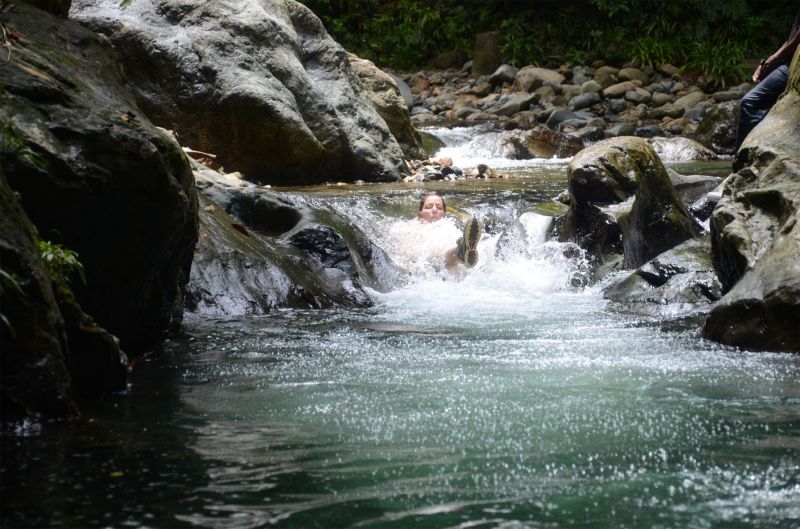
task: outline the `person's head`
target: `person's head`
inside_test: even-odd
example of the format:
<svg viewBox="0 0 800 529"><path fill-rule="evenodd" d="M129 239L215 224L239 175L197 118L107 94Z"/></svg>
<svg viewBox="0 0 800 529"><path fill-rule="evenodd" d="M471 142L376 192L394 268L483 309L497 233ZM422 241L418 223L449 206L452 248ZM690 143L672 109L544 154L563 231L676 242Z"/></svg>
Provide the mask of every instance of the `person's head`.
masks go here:
<svg viewBox="0 0 800 529"><path fill-rule="evenodd" d="M427 223L435 222L443 218L446 212L446 205L444 199L440 196L434 193L425 195L421 200L418 212L418 217L422 222Z"/></svg>

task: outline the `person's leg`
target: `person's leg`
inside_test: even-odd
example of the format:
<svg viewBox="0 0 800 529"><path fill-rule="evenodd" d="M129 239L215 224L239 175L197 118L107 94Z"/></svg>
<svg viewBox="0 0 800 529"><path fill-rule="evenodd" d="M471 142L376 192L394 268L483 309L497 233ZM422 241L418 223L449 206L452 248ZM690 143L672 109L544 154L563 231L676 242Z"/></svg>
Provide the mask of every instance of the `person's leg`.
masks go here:
<svg viewBox="0 0 800 529"><path fill-rule="evenodd" d="M788 77L788 65L782 65L773 71L743 97L740 103L736 149L737 151L748 134L766 115L786 88Z"/></svg>

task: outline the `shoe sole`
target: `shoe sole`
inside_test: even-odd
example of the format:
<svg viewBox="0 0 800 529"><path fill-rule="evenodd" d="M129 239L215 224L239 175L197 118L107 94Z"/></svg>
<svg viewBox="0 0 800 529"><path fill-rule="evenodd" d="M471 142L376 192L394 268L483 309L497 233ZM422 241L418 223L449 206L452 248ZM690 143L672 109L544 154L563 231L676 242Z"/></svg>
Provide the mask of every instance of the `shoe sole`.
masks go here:
<svg viewBox="0 0 800 529"><path fill-rule="evenodd" d="M477 218L471 217L467 222L463 234L463 243L465 248L463 261L465 266L472 268L477 264L478 258L477 245L480 239L482 232L482 224Z"/></svg>

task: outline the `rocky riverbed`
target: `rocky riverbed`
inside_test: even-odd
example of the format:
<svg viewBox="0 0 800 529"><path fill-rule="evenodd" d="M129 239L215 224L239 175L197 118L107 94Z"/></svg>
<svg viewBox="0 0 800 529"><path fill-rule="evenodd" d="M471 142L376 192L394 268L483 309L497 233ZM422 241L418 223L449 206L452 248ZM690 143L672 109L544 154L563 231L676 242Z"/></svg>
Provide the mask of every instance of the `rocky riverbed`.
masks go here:
<svg viewBox="0 0 800 529"><path fill-rule="evenodd" d="M684 137L698 141L718 155L734 154L738 102L751 86L747 83L723 89L699 76L682 73L680 69L671 65L641 68L629 65L620 68L598 62L590 66L562 66L555 70L531 65L518 69L504 63L490 75L472 76L472 62L467 62L463 68L440 71L422 71L396 75L414 124L418 127L473 124L491 122L506 129L531 130L539 140L554 147L548 149L523 148L516 155L521 158L549 157L559 148L558 156L570 156L591 143L615 136L664 137Z"/></svg>

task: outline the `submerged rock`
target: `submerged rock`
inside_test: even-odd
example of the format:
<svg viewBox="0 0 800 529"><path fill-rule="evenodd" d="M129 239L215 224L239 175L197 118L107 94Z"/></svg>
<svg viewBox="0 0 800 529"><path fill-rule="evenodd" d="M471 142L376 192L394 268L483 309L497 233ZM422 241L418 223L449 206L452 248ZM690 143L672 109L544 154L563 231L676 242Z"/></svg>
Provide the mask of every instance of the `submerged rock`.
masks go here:
<svg viewBox="0 0 800 529"><path fill-rule="evenodd" d="M647 316L672 319L705 314L721 296L721 286L711 263L710 254L710 239L706 237L689 240L647 262L623 280L604 289L604 298L611 300L615 310Z"/></svg>
<svg viewBox="0 0 800 529"><path fill-rule="evenodd" d="M223 166L262 181L298 184L332 181L397 181L405 172L402 150L382 119L378 115L352 69L344 49L329 37L320 21L308 8L293 0L245 0L237 2L184 2L177 0L137 0L123 7L118 0L74 0L69 16L108 36L126 55L126 74L141 106L155 123L179 132L182 144L217 155Z"/></svg>

